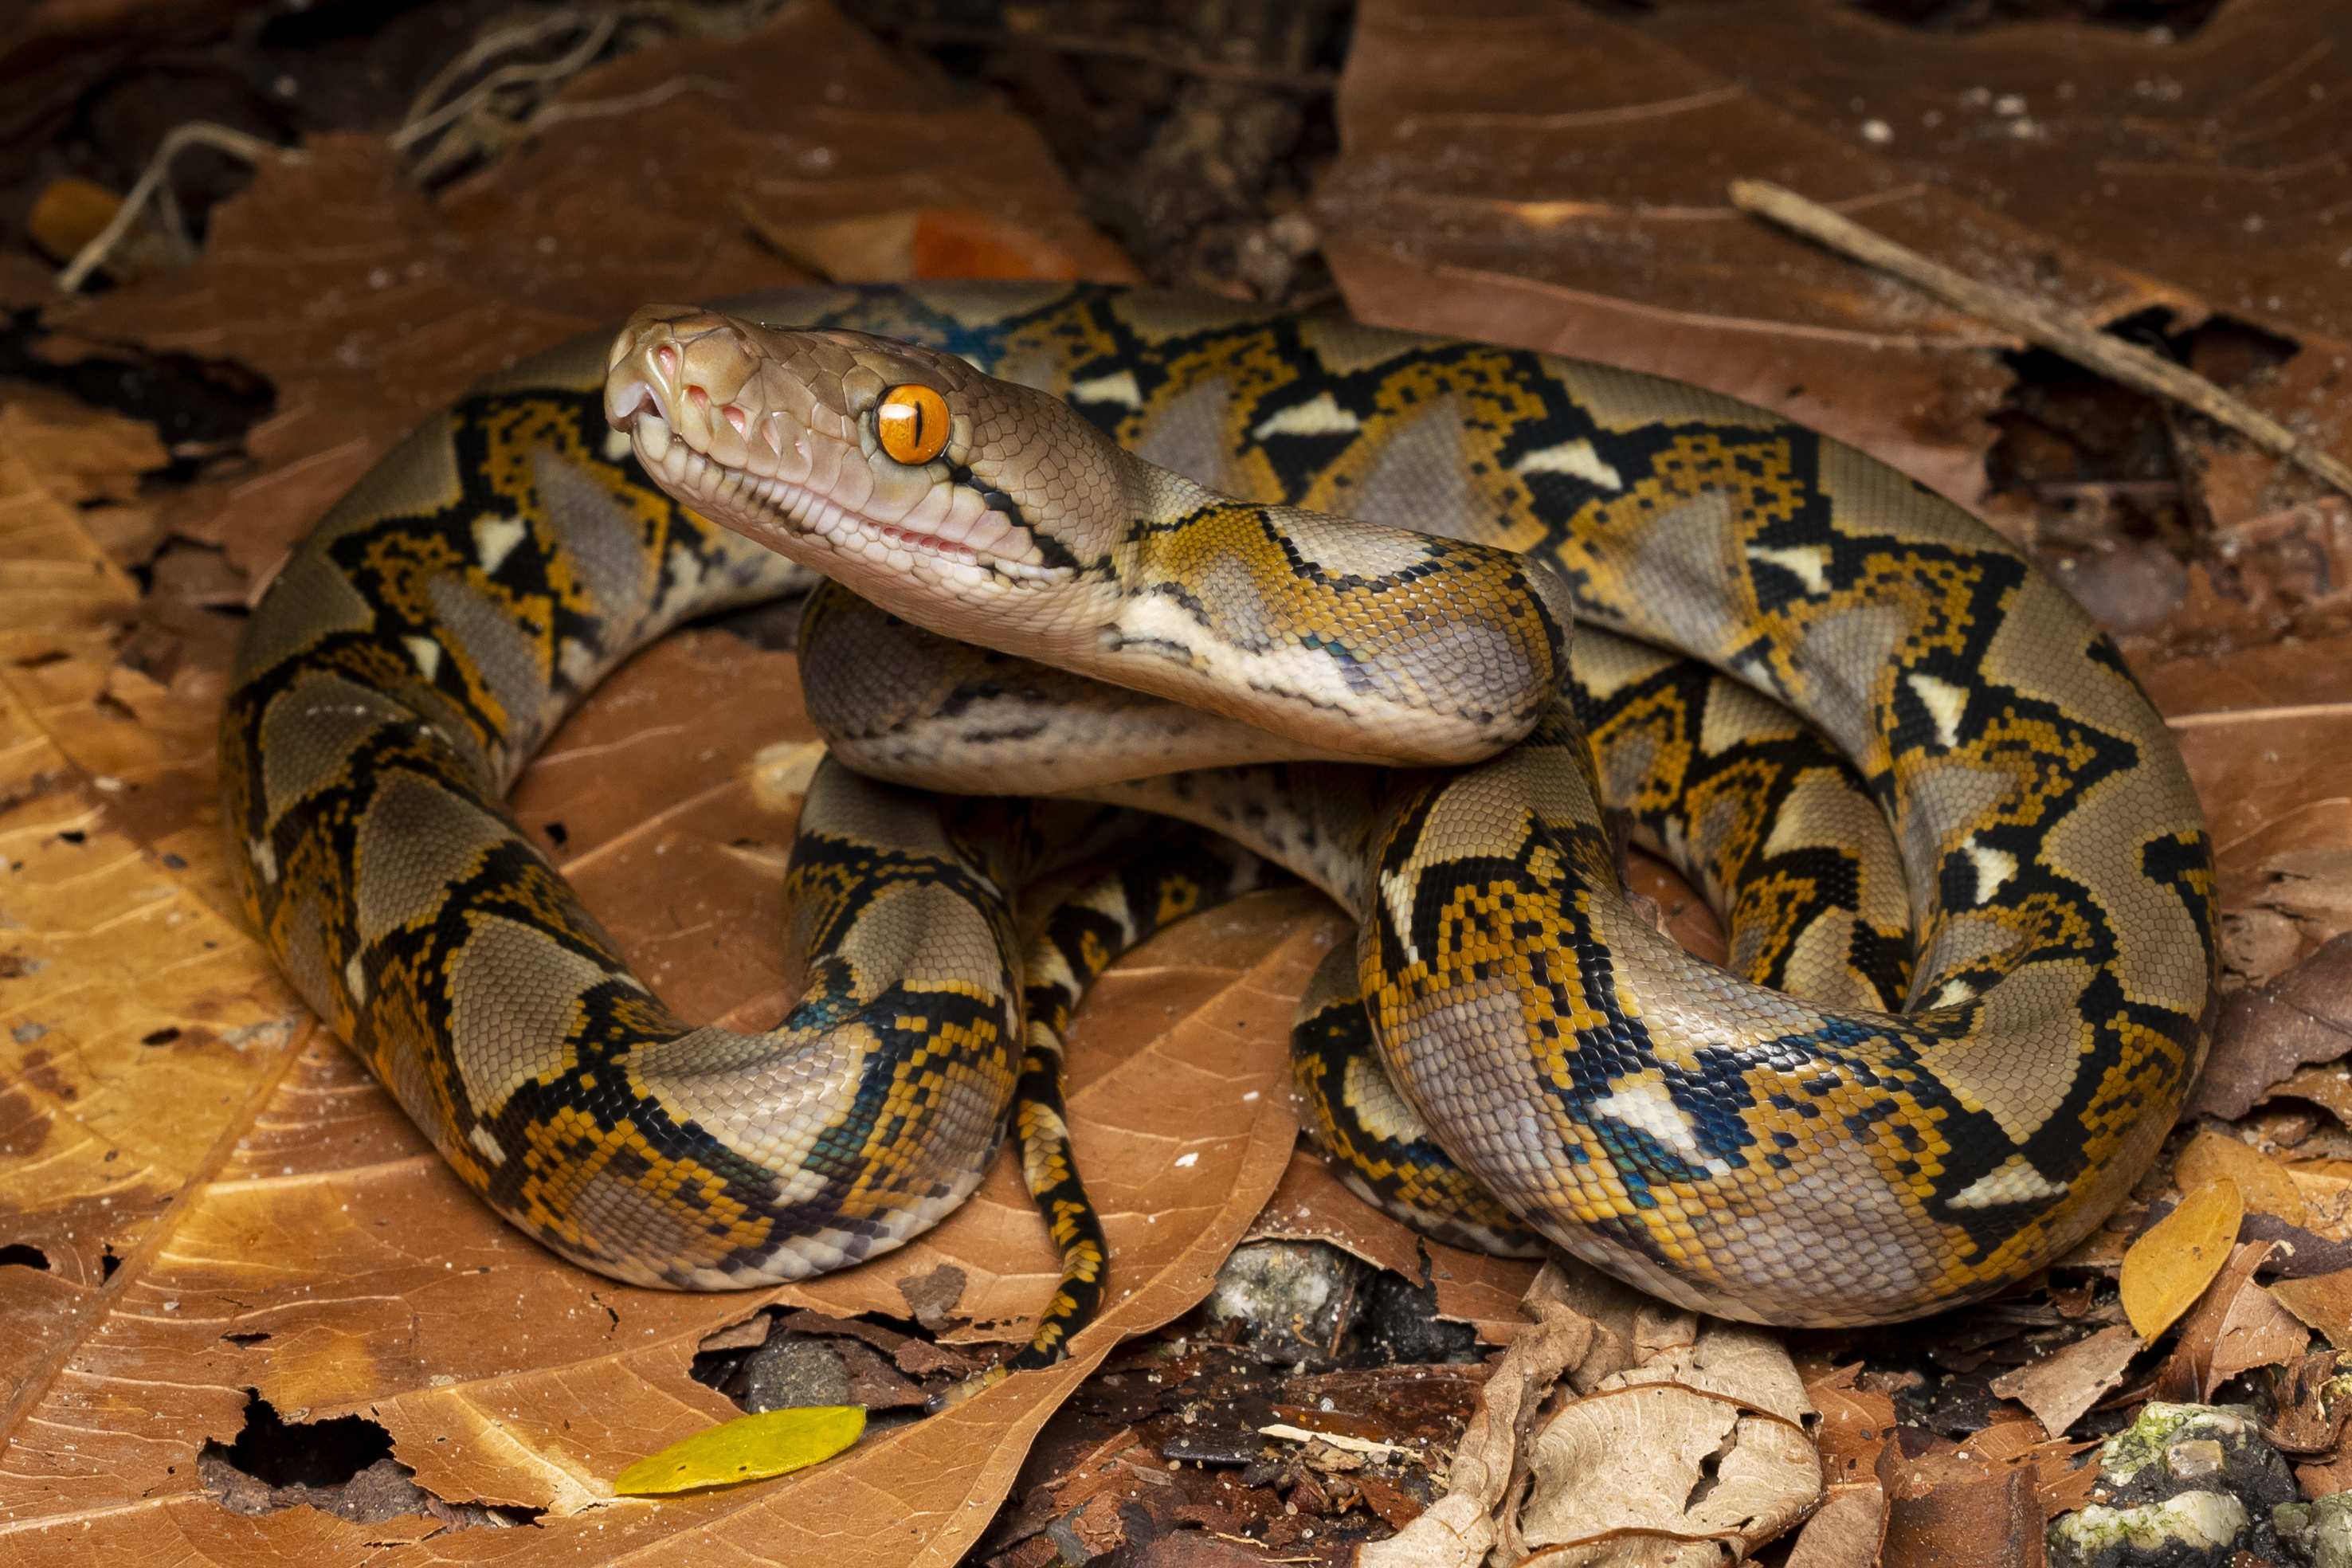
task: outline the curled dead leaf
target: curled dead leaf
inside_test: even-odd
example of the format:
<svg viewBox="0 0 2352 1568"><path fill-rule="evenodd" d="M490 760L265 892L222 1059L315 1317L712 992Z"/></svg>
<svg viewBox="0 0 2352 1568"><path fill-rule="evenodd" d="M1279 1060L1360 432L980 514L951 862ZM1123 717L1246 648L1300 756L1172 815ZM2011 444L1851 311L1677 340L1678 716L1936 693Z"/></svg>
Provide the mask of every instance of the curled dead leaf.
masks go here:
<svg viewBox="0 0 2352 1568"><path fill-rule="evenodd" d="M1516 1525L1518 1538L1529 1551L1614 1538L1679 1542L1704 1536L1732 1542L1748 1554L1802 1520L1822 1495L1821 1459L1802 1423L1812 1412L1780 1338L1771 1331L1706 1319L1693 1342L1604 1381L1595 1392L1559 1411L1538 1434L1527 1458L1533 1485Z"/></svg>
<svg viewBox="0 0 2352 1568"><path fill-rule="evenodd" d="M2272 1296L2309 1328L2320 1333L2337 1351L2352 1348L2352 1268L2306 1279L2277 1280L2270 1289Z"/></svg>
<svg viewBox="0 0 2352 1568"><path fill-rule="evenodd" d="M2143 1339L2129 1327L2116 1325L2068 1345L2044 1360L2014 1369L1990 1382L1993 1394L2025 1405L2047 1433L2063 1436L2105 1393L2119 1384L2133 1356L2143 1347Z"/></svg>

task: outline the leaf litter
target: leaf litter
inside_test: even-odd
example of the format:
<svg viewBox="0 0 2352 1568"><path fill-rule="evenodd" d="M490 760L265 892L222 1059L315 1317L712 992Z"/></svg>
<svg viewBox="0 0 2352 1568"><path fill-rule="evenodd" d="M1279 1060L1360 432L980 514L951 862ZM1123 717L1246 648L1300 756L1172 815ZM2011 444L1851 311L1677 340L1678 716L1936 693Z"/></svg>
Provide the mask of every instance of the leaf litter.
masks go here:
<svg viewBox="0 0 2352 1568"><path fill-rule="evenodd" d="M797 70L803 90L746 97L697 88L530 141L427 195L376 137L312 134L308 166L268 166L214 216L200 260L47 311L49 359L177 354L258 371L276 403L239 444L183 459L184 485L142 486L160 450L147 427L18 384L0 395L0 687L10 879L1 1183L0 1338L15 1368L0 1540L37 1524L173 1531L192 1554L241 1562L402 1542L402 1557L440 1554L454 1506L614 1555L658 1539L793 1542L813 1517L877 1560L950 1560L984 1531L996 1562L1192 1540L1320 1559L1435 1505L1495 1535L1585 1529L1567 1459L1535 1499L1500 1382L1527 1414L1592 1352L1523 1267L1447 1254L1364 1215L1290 1139L1279 1062L1287 993L1340 928L1301 894L1273 894L1138 954L1082 1016L1072 1056L1128 1299L1076 1360L919 1423L892 1413L1009 1337L1050 1289L1054 1263L1009 1165L948 1226L876 1268L746 1298L675 1298L609 1286L537 1256L454 1186L397 1112L279 986L226 904L211 808L210 729L234 616L312 517L410 422L484 370L641 303L862 271L1136 275L1087 226L1034 132L1002 107L940 92L933 67L807 5L749 41L686 40L591 68L560 95L581 104ZM1749 171L1790 184L1945 262L2143 335L2340 451L2339 337L2305 236L2277 250L2252 228L2148 222L2165 205L2100 208L2015 122L2063 137L2108 135L2117 94L2158 97L2129 134L2193 144L2278 23L2231 7L2153 67L2110 27L1918 34L1801 0L1700 29L1682 5L1639 17L1362 5L1337 98L1341 144L1308 226L1359 317L1575 351L1715 385L1854 440L2010 531L2107 619L2181 741L2221 847L2229 992L2204 1095L2168 1158L2042 1291L1880 1338L1790 1336L1796 1371L1743 1394L1825 1456L1790 1563L1934 1562L1937 1540L2021 1542L2095 1483L2065 1452L2161 1388L2207 1398L2270 1374L2311 1496L2352 1486L2325 1389L2351 1313L2352 1164L2336 1003L2352 824L2337 791L2352 511L2191 418L2115 395L1891 282L1738 216L1722 187ZM794 781L812 755L786 654L714 628L654 649L575 718L519 789L515 810L686 1014L751 1023L789 995L772 932ZM1448 1400L1410 1417L1349 1371L1273 1379L1174 1326L1102 1363L1115 1339L1177 1318L1241 1236L1323 1240L1433 1290L1436 1312L1513 1346L1499 1367L1428 1368ZM772 1486L653 1506L609 1500L620 1465L730 1416L751 1357L815 1343L877 1414L851 1456ZM293 1434L369 1422L441 1514L224 1513L203 1490L194 1451L262 1424ZM622 145L667 172L624 174L643 223L579 246ZM1436 1494L1426 1465L1349 1465L1425 1420L1458 1485ZM1848 110L1837 71L1888 58L1915 103ZM667 725L755 691L762 717L686 751ZM2246 1215L2185 1247L2174 1220L2227 1179ZM2174 1316L2149 1342L2124 1321L2119 1269ZM2287 279L2275 302L2224 288L2258 252ZM1703 952L1705 910L1661 881L1658 897ZM1110 1384L1200 1394L1185 1422ZM1695 1384L1700 1337L1643 1348ZM1755 1493L1743 1541L1804 1512ZM2308 51L2290 52L2266 92L2308 87ZM1860 30L1848 49L1790 48L1824 26ZM2181 168L2152 156L2147 187L2179 202ZM1354 1406L1360 1429L1287 1441ZM1231 1108L1173 1128L1168 1103ZM1222 1398L1269 1417L1219 1426ZM2289 148L2335 109L2274 132Z"/></svg>

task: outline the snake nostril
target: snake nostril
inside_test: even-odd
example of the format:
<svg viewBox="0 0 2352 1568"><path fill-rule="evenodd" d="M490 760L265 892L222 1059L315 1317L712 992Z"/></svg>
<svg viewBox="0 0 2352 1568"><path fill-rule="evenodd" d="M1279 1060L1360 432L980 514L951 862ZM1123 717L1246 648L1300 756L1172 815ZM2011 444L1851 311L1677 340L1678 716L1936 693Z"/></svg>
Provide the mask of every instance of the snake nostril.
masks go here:
<svg viewBox="0 0 2352 1568"><path fill-rule="evenodd" d="M707 413L709 406L709 397L706 389L697 385L689 385L685 389L688 399L698 409Z"/></svg>
<svg viewBox="0 0 2352 1568"><path fill-rule="evenodd" d="M722 415L740 437L748 437L749 417L745 410L739 405L729 405L721 410Z"/></svg>
<svg viewBox="0 0 2352 1568"><path fill-rule="evenodd" d="M650 356L657 372L666 378L674 377L677 369L679 359L678 352L674 343L665 342L654 348Z"/></svg>

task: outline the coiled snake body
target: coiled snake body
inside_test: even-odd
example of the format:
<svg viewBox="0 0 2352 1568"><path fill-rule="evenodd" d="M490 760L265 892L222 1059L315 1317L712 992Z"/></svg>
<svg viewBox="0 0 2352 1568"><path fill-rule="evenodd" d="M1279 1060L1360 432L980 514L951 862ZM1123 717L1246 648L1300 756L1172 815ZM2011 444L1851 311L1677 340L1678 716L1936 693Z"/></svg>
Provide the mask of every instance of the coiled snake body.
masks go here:
<svg viewBox="0 0 2352 1568"><path fill-rule="evenodd" d="M1757 410L1682 385L1550 357L1140 291L1055 285L942 285L742 300L725 316L656 309L605 348L573 343L485 384L387 457L303 545L258 609L238 661L224 735L224 788L251 913L289 973L479 1193L556 1251L627 1280L732 1287L853 1263L930 1225L974 1187L1018 1097L1028 1174L1066 1249L1066 1285L1032 1351L1045 1356L1100 1290L1101 1246L1060 1143L1054 1033L1071 988L1154 920L1252 883L1250 857L1187 840L1128 882L1160 914L1033 956L1025 1042L1009 898L1024 876L1134 834L1133 815L1097 805L940 800L884 783L1084 798L1190 816L1325 887L1362 922L1360 948L1323 972L1303 1009L1297 1070L1325 1141L1361 1190L1459 1238L1523 1247L1538 1236L1681 1304L1757 1321L1830 1323L1895 1320L1987 1294L2041 1267L2095 1226L2152 1156L2203 1053L2214 958L2211 849L2179 756L2105 636L1996 535L1881 464ZM812 782L789 880L807 994L770 1035L685 1027L655 1000L499 803L532 747L614 664L681 619L802 581L786 555L835 579L807 612L802 668L835 755ZM1702 879L1730 915L1737 976L1685 955L1618 898L1604 801ZM1571 612L1577 678L1560 699Z"/></svg>

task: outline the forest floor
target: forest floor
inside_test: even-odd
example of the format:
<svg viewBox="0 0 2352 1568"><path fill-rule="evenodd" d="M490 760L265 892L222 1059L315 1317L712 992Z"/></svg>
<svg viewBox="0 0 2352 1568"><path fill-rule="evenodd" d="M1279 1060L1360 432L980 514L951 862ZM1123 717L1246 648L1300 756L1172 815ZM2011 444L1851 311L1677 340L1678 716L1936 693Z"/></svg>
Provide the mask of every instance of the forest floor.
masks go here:
<svg viewBox="0 0 2352 1568"><path fill-rule="evenodd" d="M1340 1563L1423 1514L1483 1442L1516 1486L1507 1408L1550 1430L1601 1372L1571 1319L1650 1368L1734 1367L1672 1436L1600 1431L1599 1497L1496 1504L1506 1543L1683 1532L1797 1564L2042 1562L2042 1527L2107 1495L2084 1452L2164 1401L2242 1405L2263 1425L2281 1500L2352 1490L2333 1348L2352 1342L2352 500L2243 437L1739 211L1728 183L1759 177L2195 372L2322 450L2352 459L2352 5L2084 0L1666 0L1643 6L1555 0L1037 0L578 4L40 0L0 33L0 1562L171 1539L188 1561L442 1561L501 1549L591 1562L700 1546L752 1560ZM2179 741L2219 847L2225 991L2211 1062L2162 1159L2101 1232L2022 1290L1912 1325L1739 1339L1514 1264L1427 1244L1358 1205L1296 1140L1282 1057L1291 1002L1341 922L1311 894L1265 893L1160 938L1108 975L1071 1037L1073 1133L1113 1226L1118 1300L1073 1360L925 1419L922 1402L986 1361L1049 1293L1055 1262L1009 1163L949 1223L888 1260L798 1287L697 1298L617 1287L542 1254L478 1205L277 975L227 892L212 742L244 615L298 538L402 434L477 377L643 304L817 282L960 276L1147 281L1591 358L1699 383L1843 438L1972 510L2026 551L2107 627ZM688 1019L764 1026L785 1002L781 864L815 744L779 616L697 626L643 654L558 732L514 794L515 815ZM872 1413L858 1448L792 1479L648 1504L613 1499L619 1467L740 1409L839 1399ZM1715 918L1667 868L1637 868L1685 945L1720 957ZM201 122L165 184L63 286L172 134ZM2128 1252L2168 1310L2127 1311L2117 1284ZM2296 1562L2263 1514L2232 1550ZM1677 1522L1625 1515L1624 1494L1654 1492Z"/></svg>

